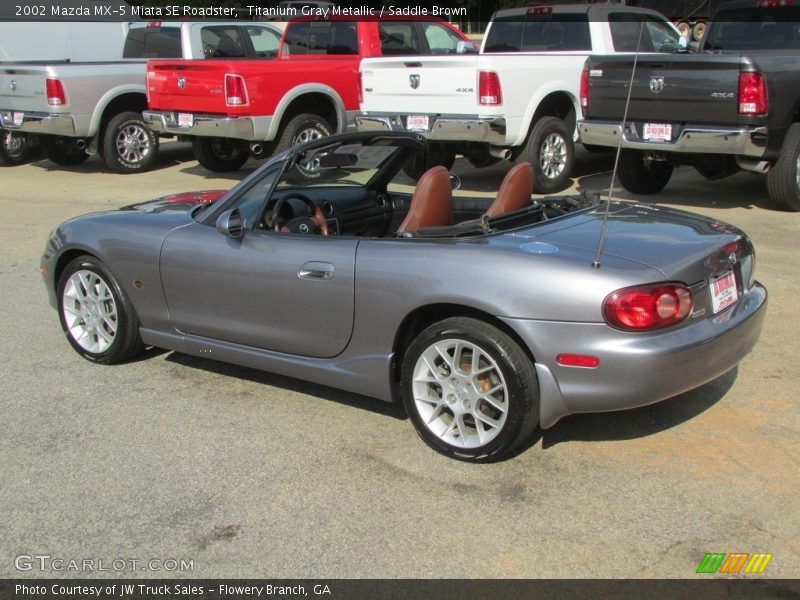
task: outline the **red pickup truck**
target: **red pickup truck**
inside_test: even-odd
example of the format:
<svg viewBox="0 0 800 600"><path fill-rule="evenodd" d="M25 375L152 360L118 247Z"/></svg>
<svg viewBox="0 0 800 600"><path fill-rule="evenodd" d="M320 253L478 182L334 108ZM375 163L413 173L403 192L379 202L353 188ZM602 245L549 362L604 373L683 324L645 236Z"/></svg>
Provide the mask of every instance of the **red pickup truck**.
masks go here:
<svg viewBox="0 0 800 600"><path fill-rule="evenodd" d="M195 158L208 170L223 172L239 169L250 155L265 157L305 141L343 131L352 123L359 106L359 65L363 57L394 55L452 54L477 52L477 47L461 32L447 22L435 19L409 21L396 19L354 21L352 17L332 17L328 20L296 19L288 23L276 55L271 59L154 60L148 63L147 81L148 109L143 115L148 126L159 133L192 137ZM231 40L231 53L235 50L235 40Z"/></svg>

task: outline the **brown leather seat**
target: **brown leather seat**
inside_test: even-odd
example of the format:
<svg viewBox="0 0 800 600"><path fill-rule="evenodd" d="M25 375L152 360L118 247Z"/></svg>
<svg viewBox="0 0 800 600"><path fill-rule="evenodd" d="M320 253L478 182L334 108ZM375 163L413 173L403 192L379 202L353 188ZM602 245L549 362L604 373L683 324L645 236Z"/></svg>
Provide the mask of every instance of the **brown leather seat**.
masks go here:
<svg viewBox="0 0 800 600"><path fill-rule="evenodd" d="M418 180L410 205L409 212L397 230L398 234L417 232L418 228L443 226L450 225L452 214L452 192L448 169L443 166L435 166L424 173Z"/></svg>
<svg viewBox="0 0 800 600"><path fill-rule="evenodd" d="M519 209L530 203L533 190L533 168L530 163L524 162L516 165L509 170L502 182L495 200L485 212L483 216L490 217Z"/></svg>

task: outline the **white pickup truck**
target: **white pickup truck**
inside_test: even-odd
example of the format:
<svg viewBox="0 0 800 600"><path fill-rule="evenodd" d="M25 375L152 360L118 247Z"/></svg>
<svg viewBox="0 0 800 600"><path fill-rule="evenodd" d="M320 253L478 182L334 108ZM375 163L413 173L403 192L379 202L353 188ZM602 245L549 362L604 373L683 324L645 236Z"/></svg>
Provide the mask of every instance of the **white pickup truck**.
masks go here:
<svg viewBox="0 0 800 600"><path fill-rule="evenodd" d="M116 61L72 62L68 57L63 60L0 62L0 164L11 165L24 162L29 147L39 144L45 157L58 164L71 165L80 163L98 152L109 170L119 173L140 172L152 166L158 154L158 136L143 122L142 113L147 107L146 82L147 60L153 58L203 58L234 57L271 58L276 55L282 31L268 23L211 21L201 22L176 22L130 23L120 59Z"/></svg>
<svg viewBox="0 0 800 600"><path fill-rule="evenodd" d="M414 178L433 163L451 166L456 154L462 154L477 168L505 159L531 162L535 169L535 191L546 194L565 188L572 171L576 134L576 115L580 114L580 86L582 67L589 54L609 54L642 51L648 52L673 51L689 43L665 17L654 11L614 4L578 4L515 8L497 11L492 17L478 55L417 57L405 56L365 59L361 64L362 100L356 122L360 130L415 130L430 138L432 150L424 164L417 164L406 170ZM413 39L404 44L412 47Z"/></svg>

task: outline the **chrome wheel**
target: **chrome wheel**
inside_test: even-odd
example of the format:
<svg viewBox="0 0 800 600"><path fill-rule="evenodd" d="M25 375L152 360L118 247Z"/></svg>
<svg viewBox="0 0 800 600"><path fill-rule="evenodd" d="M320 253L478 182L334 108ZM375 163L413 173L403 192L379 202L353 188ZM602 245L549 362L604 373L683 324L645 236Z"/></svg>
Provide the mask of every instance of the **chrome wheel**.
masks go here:
<svg viewBox="0 0 800 600"><path fill-rule="evenodd" d="M293 137L292 142L293 146L326 137L325 133L319 129L314 127L307 127L297 132Z"/></svg>
<svg viewBox="0 0 800 600"><path fill-rule="evenodd" d="M93 271L82 269L74 272L67 281L62 291L62 314L67 331L71 338L83 349L94 354L104 353L112 346L117 334L119 321L117 305L111 289L106 281Z"/></svg>
<svg viewBox="0 0 800 600"><path fill-rule="evenodd" d="M484 446L493 440L503 429L509 409L509 397L507 385L498 364L489 354L476 344L460 339L443 339L431 345L419 356L413 372L412 387L413 399L420 417L426 428L439 439L453 446L464 448L475 448Z"/></svg>
<svg viewBox="0 0 800 600"><path fill-rule="evenodd" d="M567 163L567 146L564 138L558 133L551 133L545 139L541 146L539 156L539 161L540 169L548 179L555 179L559 177L564 173Z"/></svg>
<svg viewBox="0 0 800 600"><path fill-rule="evenodd" d="M22 161L27 151L27 143L25 134L23 134L16 132L6 131L2 133L2 145L6 156L12 161Z"/></svg>
<svg viewBox="0 0 800 600"><path fill-rule="evenodd" d="M152 150L151 137L149 133L142 124L133 122L129 122L122 127L117 134L116 141L116 147L119 158L126 163L133 164L137 164L143 162L148 156Z"/></svg>
<svg viewBox="0 0 800 600"><path fill-rule="evenodd" d="M795 164L795 184L797 192L800 193L800 156L799 154Z"/></svg>

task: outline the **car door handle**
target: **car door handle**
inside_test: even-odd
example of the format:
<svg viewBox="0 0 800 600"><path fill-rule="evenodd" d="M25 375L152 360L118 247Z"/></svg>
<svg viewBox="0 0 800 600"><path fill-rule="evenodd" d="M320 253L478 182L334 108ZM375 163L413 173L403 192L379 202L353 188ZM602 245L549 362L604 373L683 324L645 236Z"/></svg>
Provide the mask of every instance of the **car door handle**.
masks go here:
<svg viewBox="0 0 800 600"><path fill-rule="evenodd" d="M314 261L310 261L301 266L298 271L298 276L303 279L322 280L331 280L334 276L334 268L333 264L326 262Z"/></svg>

